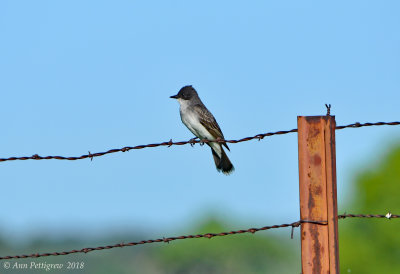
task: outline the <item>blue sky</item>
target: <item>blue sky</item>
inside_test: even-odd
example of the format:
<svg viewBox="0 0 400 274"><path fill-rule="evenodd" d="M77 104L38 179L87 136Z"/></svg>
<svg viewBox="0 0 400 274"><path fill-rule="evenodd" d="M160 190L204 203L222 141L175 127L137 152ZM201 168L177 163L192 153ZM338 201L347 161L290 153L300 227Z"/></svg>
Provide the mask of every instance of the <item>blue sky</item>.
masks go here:
<svg viewBox="0 0 400 274"><path fill-rule="evenodd" d="M338 125L356 122L399 121L400 81L400 22L398 1L342 1L331 3L312 1L255 1L249 2L219 1L1 1L0 6L0 76L2 119L1 157L41 155L75 156L128 146L172 140L186 140L193 137L180 121L178 103L170 99L183 85L192 84L208 108L213 112L227 139L236 139L261 133L296 128L297 115L321 115L326 113L324 103L330 103ZM18 161L1 163L0 179L2 186L0 228L3 234L13 238L24 239L37 234L98 235L128 230L144 230L157 236L172 234L211 212L216 212L228 220L239 220L241 227L294 221L299 218L297 151L297 134L291 134L231 145L230 157L237 171L228 177L216 172L209 147L180 146L143 149L81 161ZM356 193L351 191L353 175L368 163L374 164L400 137L400 127L359 128L337 131L337 162L339 209L352 212L346 205Z"/></svg>

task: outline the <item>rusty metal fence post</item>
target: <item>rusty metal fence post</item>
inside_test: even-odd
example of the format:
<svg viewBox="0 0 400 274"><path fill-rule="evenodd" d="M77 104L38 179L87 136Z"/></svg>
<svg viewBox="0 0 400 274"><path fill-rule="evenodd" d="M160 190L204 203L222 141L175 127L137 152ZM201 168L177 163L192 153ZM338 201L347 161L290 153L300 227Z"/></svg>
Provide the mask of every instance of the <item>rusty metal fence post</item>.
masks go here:
<svg viewBox="0 0 400 274"><path fill-rule="evenodd" d="M298 116L298 123L299 176L300 200L300 212L301 220L305 220L327 222L327 225L320 225L306 222L301 224L301 248L302 274L316 273L339 273L339 252L338 243L336 173L335 136L335 129L336 125L334 116Z"/></svg>

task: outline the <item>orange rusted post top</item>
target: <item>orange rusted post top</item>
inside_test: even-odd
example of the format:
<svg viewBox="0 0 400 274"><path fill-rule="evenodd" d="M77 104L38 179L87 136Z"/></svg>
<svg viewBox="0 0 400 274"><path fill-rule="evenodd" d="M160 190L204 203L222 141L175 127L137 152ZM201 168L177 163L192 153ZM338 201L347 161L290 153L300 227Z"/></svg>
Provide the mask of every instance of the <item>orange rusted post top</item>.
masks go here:
<svg viewBox="0 0 400 274"><path fill-rule="evenodd" d="M335 148L335 129L336 125L334 116L298 116L298 123L299 174L300 200L300 212L301 220L312 221L327 222L327 225L314 224L305 222L301 226L301 247L302 269L302 274L317 273L339 273L339 259L337 215L336 161Z"/></svg>

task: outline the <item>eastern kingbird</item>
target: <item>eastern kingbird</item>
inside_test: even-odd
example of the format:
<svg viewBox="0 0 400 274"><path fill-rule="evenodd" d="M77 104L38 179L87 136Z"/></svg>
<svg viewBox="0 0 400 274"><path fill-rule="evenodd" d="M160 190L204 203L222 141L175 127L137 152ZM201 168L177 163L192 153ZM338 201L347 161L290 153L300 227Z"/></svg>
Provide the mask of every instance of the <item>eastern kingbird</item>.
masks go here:
<svg viewBox="0 0 400 274"><path fill-rule="evenodd" d="M224 140L224 136L217 122L214 117L201 101L195 89L191 86L185 86L177 93L179 94L169 97L172 98L177 99L180 105L180 115L183 123L197 138L213 141L219 138ZM207 143L211 148L216 167L218 171L222 171L226 175L227 175L234 171L234 167L227 156L221 144L216 142ZM222 144L229 150L230 150L226 143Z"/></svg>

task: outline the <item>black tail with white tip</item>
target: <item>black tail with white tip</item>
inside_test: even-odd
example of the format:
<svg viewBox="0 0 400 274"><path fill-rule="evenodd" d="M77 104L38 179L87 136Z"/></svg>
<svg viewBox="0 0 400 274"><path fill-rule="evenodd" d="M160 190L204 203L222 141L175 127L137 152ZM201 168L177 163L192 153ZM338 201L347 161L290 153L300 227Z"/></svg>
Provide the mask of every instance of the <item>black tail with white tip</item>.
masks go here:
<svg viewBox="0 0 400 274"><path fill-rule="evenodd" d="M233 165L222 147L221 145L221 159L218 155L211 147L212 152L216 167L219 172L222 171L223 174L228 175L229 175L235 170Z"/></svg>

